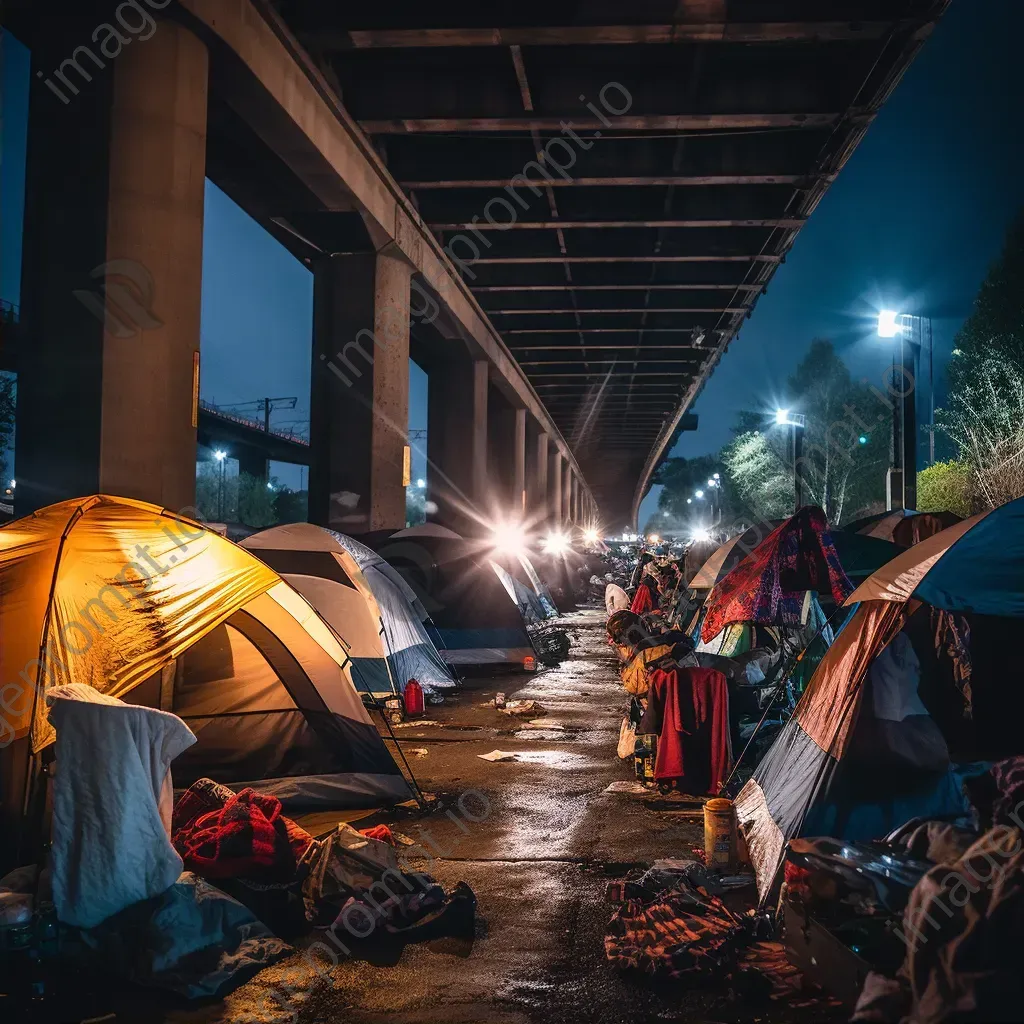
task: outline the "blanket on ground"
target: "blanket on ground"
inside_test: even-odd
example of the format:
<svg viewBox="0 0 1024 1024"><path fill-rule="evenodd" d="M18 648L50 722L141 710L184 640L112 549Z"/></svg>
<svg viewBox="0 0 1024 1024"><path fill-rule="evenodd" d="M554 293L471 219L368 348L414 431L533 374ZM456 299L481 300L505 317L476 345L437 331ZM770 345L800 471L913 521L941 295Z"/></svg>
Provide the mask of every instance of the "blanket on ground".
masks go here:
<svg viewBox="0 0 1024 1024"><path fill-rule="evenodd" d="M230 796L224 806L202 814L176 832L172 840L187 869L208 878L256 878L266 880L292 880L299 860L312 838L282 814L280 801L276 797L259 794L250 787ZM179 816L185 817L187 809Z"/></svg>

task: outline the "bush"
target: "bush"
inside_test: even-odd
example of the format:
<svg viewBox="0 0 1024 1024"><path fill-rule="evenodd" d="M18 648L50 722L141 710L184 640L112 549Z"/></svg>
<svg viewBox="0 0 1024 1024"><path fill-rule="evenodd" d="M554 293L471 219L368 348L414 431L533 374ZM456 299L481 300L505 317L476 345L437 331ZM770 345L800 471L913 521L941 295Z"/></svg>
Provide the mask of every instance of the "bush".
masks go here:
<svg viewBox="0 0 1024 1024"><path fill-rule="evenodd" d="M263 479L244 472L239 474L237 480L238 502L238 518L241 523L252 528L262 528L273 525L277 522L274 497L274 493Z"/></svg>
<svg viewBox="0 0 1024 1024"><path fill-rule="evenodd" d="M937 463L918 473L917 488L917 500L918 512L939 512L948 511L965 518L973 514L974 501L971 469L965 463L955 460Z"/></svg>

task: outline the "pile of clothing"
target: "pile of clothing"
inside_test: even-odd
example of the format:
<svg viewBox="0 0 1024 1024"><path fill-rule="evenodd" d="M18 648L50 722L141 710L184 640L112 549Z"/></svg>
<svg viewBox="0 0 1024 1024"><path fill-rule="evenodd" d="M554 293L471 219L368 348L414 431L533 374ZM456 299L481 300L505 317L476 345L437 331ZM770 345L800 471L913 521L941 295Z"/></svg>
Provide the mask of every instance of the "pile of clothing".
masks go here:
<svg viewBox="0 0 1024 1024"><path fill-rule="evenodd" d="M878 843L856 843L824 838L791 841L781 902L826 925L829 931L871 968L864 979L852 1020L894 1023L908 1018L918 1024L950 1024L958 1020L1018 1020L1024 1000L1024 973L1020 972L1018 951L1024 925L1024 760L1019 756L997 763L968 784L973 804L972 818L956 820L913 820Z"/></svg>
<svg viewBox="0 0 1024 1024"><path fill-rule="evenodd" d="M729 891L752 885L752 875L720 875L695 860L669 860L657 862L637 880L609 883L608 900L621 904L612 916L605 935L605 957L614 968L661 981L682 981L693 985L726 987L746 1001L785 1000L788 1004L835 1006L835 1001L806 983L802 973L786 961L782 944L775 939L771 914L752 910L740 913L729 908L723 898Z"/></svg>
<svg viewBox="0 0 1024 1024"><path fill-rule="evenodd" d="M350 936L346 943L351 947L353 937L362 947L372 935L375 945L390 938L405 943L443 934L464 937L472 935L475 913L475 894L461 882L449 896L431 876L403 868L398 855L398 840L385 825L359 831L343 823L323 838L316 839L283 814L279 799L246 788L237 793L208 779L201 779L182 795L174 809L172 842L187 868L216 883L272 926L277 934L294 937L315 926L337 928L344 925Z"/></svg>
<svg viewBox="0 0 1024 1024"><path fill-rule="evenodd" d="M629 719L624 725L642 746L644 737L657 737L656 743L648 742L654 753L653 780L666 790L673 789L686 794L717 794L728 776L732 761L732 742L729 721L729 694L726 676L719 669L700 666L693 652L693 642L683 633L670 630L651 630L635 612L622 610L610 616L607 627L609 640L619 655L624 688L634 698Z"/></svg>

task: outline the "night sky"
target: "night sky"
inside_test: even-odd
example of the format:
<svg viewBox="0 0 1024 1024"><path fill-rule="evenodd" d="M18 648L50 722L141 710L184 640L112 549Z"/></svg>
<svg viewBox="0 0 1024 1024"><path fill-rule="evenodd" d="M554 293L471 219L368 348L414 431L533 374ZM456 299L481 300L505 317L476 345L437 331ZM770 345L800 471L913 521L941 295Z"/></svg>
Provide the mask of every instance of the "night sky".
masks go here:
<svg viewBox="0 0 1024 1024"><path fill-rule="evenodd" d="M892 350L875 336L873 317L882 306L933 317L939 366L947 360L953 336L968 313L977 288L1000 248L1006 225L1024 200L1020 169L1024 164L1018 42L1024 34L1024 6L1016 0L956 0L798 239L788 259L714 373L694 409L700 415L700 431L685 436L672 454L690 456L716 451L728 440L737 411L788 404L781 388L815 336L831 338L855 374L880 383ZM299 396L297 410L275 413L274 424L308 418L312 278L310 272L208 183L204 248L202 340L202 395L223 403L249 401L266 396ZM0 158L0 297L17 302L26 97L28 70L25 49L3 38L3 113ZM414 369L411 375L410 427L426 427L425 377ZM654 492L643 503L641 526L657 502ZM420 458L413 476L424 474Z"/></svg>
<svg viewBox="0 0 1024 1024"><path fill-rule="evenodd" d="M882 307L933 317L937 379L952 350L952 338L970 311L973 298L992 260L999 254L1007 224L1024 202L1024 143L1019 43L1024 27L1024 5L1016 0L955 0L800 235L786 262L721 361L695 405L701 429L682 438L672 454L687 457L716 452L729 441L737 411L787 406L784 383L815 337L830 338L854 374L880 384L892 350L875 335L875 316ZM640 527L656 507L657 487L642 504Z"/></svg>

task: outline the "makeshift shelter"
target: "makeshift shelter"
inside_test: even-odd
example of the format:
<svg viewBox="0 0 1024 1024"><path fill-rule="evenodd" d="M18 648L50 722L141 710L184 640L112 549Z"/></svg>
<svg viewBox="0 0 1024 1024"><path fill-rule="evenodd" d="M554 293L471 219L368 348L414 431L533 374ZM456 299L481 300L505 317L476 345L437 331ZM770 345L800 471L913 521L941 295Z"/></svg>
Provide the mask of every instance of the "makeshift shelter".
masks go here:
<svg viewBox="0 0 1024 1024"><path fill-rule="evenodd" d="M688 585L692 591L709 591L777 528L786 520L772 520L767 522L757 524L730 538L716 548L692 576Z"/></svg>
<svg viewBox="0 0 1024 1024"><path fill-rule="evenodd" d="M828 834L851 839L874 838L916 816L954 813L964 808L957 778L935 736L953 746L953 726L965 716L940 713L952 703L973 712L971 757L1002 756L1024 750L1016 722L1022 701L1003 666L979 671L979 661L990 646L967 639L977 625L994 621L1004 635L1024 614L1024 499L1019 499L925 539L878 570L849 595L846 604L860 606L818 666L792 718L736 799L737 814L764 897L771 887L787 842L800 834ZM928 688L920 664L922 654L935 661ZM913 655L906 648L919 624Z"/></svg>
<svg viewBox="0 0 1024 1024"><path fill-rule="evenodd" d="M252 785L297 805L364 806L407 799L411 791L356 694L349 672L350 661L338 640L301 596L257 558L203 526L148 503L100 495L55 504L0 528L0 677L6 681L0 730L4 817L10 822L20 817L31 753L38 755L54 740L43 697L51 687L76 682L116 698L131 693L133 702L172 711L186 721L199 740L174 763L175 783L186 784L204 775L234 786Z"/></svg>
<svg viewBox="0 0 1024 1024"><path fill-rule="evenodd" d="M426 691L453 686L455 681L439 656L416 613L416 600L399 576L368 548L325 528L304 523L272 527L243 540L242 546L253 552L303 595L338 635L352 660L352 678L358 690L380 697L403 691L410 678L416 678ZM361 550L365 572L353 552Z"/></svg>
<svg viewBox="0 0 1024 1024"><path fill-rule="evenodd" d="M913 546L923 540L963 520L953 512L923 513L903 509L879 514L855 521L843 527L843 532L891 541L904 548Z"/></svg>
<svg viewBox="0 0 1024 1024"><path fill-rule="evenodd" d="M525 658L535 658L536 654L518 607L494 572L486 551L446 528L433 523L398 531L386 538L374 538L377 553L400 574L430 616L441 656L448 665L522 665Z"/></svg>
<svg viewBox="0 0 1024 1024"><path fill-rule="evenodd" d="M808 591L840 606L854 587L849 575L866 576L899 552L892 544L876 539L830 532L821 509L809 505L784 522L730 571L716 583L706 602L706 613L701 628L701 638L708 643L728 625L739 621L765 625L800 626L806 624L809 608Z"/></svg>

